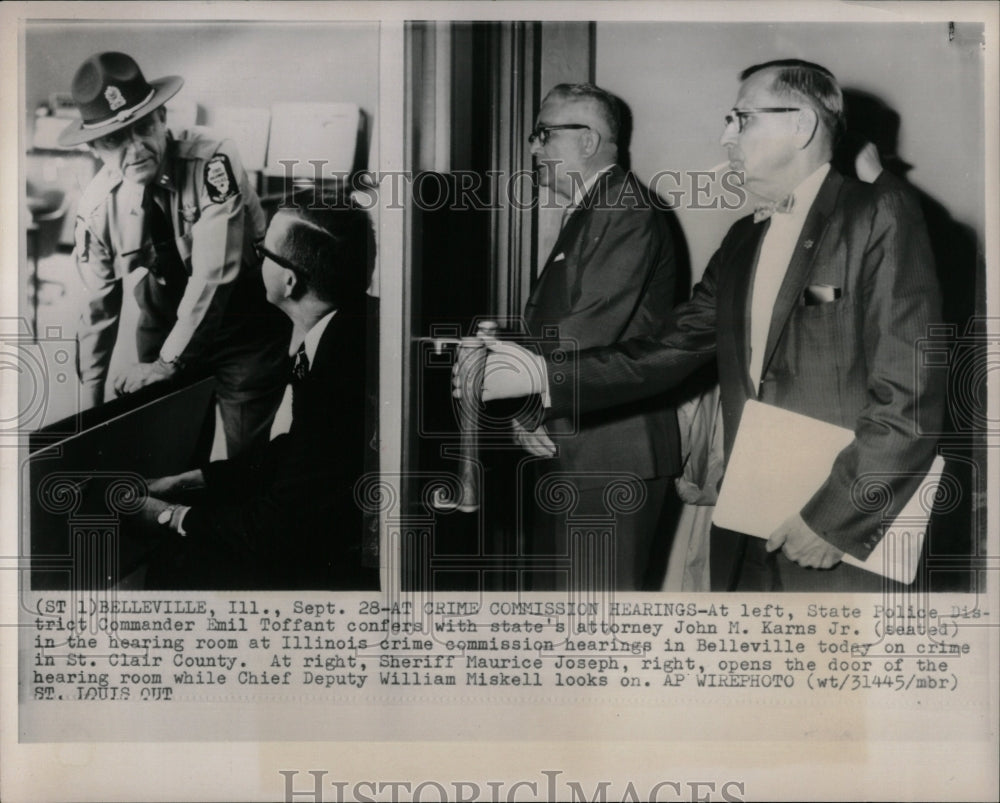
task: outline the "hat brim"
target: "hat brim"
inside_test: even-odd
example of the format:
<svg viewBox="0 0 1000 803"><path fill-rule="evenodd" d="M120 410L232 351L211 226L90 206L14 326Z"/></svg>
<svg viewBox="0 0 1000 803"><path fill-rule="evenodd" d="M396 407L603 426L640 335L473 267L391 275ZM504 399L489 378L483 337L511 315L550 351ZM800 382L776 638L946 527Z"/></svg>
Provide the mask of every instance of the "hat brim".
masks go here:
<svg viewBox="0 0 1000 803"><path fill-rule="evenodd" d="M154 90L154 95L137 113L126 120L120 122L116 121L106 125L89 128L84 128L82 119L75 120L65 129L61 132L57 140L59 145L63 147L70 147L90 142L124 128L147 116L152 112L163 105L181 89L184 82L180 76L169 76L148 82Z"/></svg>

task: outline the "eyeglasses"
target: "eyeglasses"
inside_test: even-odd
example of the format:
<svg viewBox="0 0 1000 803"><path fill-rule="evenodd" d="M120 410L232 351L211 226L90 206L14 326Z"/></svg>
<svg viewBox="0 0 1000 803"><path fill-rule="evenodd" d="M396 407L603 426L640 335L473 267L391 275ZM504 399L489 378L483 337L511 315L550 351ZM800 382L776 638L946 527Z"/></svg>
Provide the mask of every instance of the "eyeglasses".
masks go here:
<svg viewBox="0 0 1000 803"><path fill-rule="evenodd" d="M801 107L762 107L758 108L741 109L733 108L725 117L725 122L727 128L735 122L739 133L743 132L747 118L756 114L784 113L801 111Z"/></svg>
<svg viewBox="0 0 1000 803"><path fill-rule="evenodd" d="M590 129L590 126L581 124L569 124L549 125L537 124L529 136L527 141L532 145L537 139L543 147L549 140L552 131L561 130L565 130Z"/></svg>
<svg viewBox="0 0 1000 803"><path fill-rule="evenodd" d="M116 131L103 136L94 141L95 146L110 150L120 147L125 142L132 137L133 133L142 137L149 136L154 133L159 122L159 116L154 113L140 119L132 124Z"/></svg>
<svg viewBox="0 0 1000 803"><path fill-rule="evenodd" d="M265 258L269 259L281 267L292 271L298 275L305 275L306 272L291 262L264 247L263 242L257 242L253 244L254 253L259 261L263 262Z"/></svg>

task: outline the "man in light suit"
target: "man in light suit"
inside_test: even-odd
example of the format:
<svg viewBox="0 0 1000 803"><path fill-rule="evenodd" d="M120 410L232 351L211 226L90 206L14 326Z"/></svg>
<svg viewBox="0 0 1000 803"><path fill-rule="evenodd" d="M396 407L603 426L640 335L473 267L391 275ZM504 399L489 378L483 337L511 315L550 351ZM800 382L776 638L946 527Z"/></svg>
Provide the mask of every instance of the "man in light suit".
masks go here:
<svg viewBox="0 0 1000 803"><path fill-rule="evenodd" d="M343 201L328 207L283 207L272 220L263 243L256 244L268 301L291 319L293 330L288 352L295 361L291 372L292 416L290 429L269 442L261 455L215 462L179 475L152 480L139 519L161 539L159 557L151 562L147 586L174 589L376 589L377 573L361 566L362 515L354 499L354 485L363 473L365 446L366 289L374 258L374 238L368 214Z"/></svg>
<svg viewBox="0 0 1000 803"><path fill-rule="evenodd" d="M676 309L669 333L661 338L638 338L606 348L586 350L557 369L537 363L524 372L494 370L510 362L506 343L491 356L485 398L520 395L526 388L547 390L551 397L550 415L560 415L576 393L581 409L603 409L633 402L674 385L696 367L715 357L721 386L726 459L731 452L746 399L752 398L854 430L855 440L839 454L826 481L802 509L788 518L766 541L716 529L711 538L713 589L875 591L883 588L883 578L840 562L845 552L864 560L879 542L883 515L893 516L911 494L933 458L934 442L917 433L936 431L943 412L943 388L915 369L915 343L939 317L939 295L924 223L912 197L884 184L868 185L844 178L828 165L843 123L842 95L834 77L820 66L790 59L745 70L735 106L727 116L723 142L732 168L744 173L746 189L767 203L764 209L733 224L689 301ZM865 476L887 481L894 495L889 511L860 509L851 494Z"/></svg>
<svg viewBox="0 0 1000 803"><path fill-rule="evenodd" d="M672 305L676 280L673 242L663 212L652 203L647 189L617 165L621 118L618 99L591 84L559 84L543 99L530 140L540 182L566 201L560 233L525 306L524 319L529 334L539 339L543 355L552 351L546 333L554 332L582 348L605 346L630 337L660 335ZM540 460L529 472L526 553L536 555L568 555L567 512L548 512L539 498L545 496L546 479L570 482L578 501L570 515L602 515L608 508L608 486L628 497L646 500L634 510L616 516L613 582L618 590L641 590L670 476L679 473L679 439L675 415L660 399L585 414L576 422L572 416L549 416L543 425L523 415L513 421L515 440ZM562 585L558 577L536 572L533 576L536 590ZM604 586L612 583L610 570L602 577L591 577L587 584ZM626 480L618 486L615 475Z"/></svg>

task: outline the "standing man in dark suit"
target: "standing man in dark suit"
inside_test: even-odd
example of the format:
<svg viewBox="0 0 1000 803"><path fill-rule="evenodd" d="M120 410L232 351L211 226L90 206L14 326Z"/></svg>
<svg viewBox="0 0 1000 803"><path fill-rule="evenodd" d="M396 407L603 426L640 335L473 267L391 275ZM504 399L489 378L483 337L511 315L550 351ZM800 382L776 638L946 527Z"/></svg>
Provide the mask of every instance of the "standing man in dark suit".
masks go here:
<svg viewBox="0 0 1000 803"><path fill-rule="evenodd" d="M542 103L530 140L540 182L567 202L559 235L525 306L524 319L529 334L539 339L543 355L549 352L547 333L554 332L584 348L609 345L628 338L660 335L673 300L676 279L673 244L663 212L652 204L647 189L617 165L620 124L619 100L591 84L561 84L551 90ZM533 555L569 555L566 514L546 511L542 502L546 477L571 483L578 500L571 515L600 515L611 509L607 497L614 473L626 478L616 491L644 503L615 517L614 574L591 579L594 584L625 590L641 590L670 476L679 473L679 439L675 415L661 400L657 399L588 414L575 421L572 415L550 417L543 423L514 419L515 440L534 456L547 459L535 465L529 475L526 553ZM562 584L557 578L535 573L535 590Z"/></svg>
<svg viewBox="0 0 1000 803"><path fill-rule="evenodd" d="M486 387L484 398L515 396L540 388L551 393L550 415L560 415L571 402L574 385L581 409L603 409L629 403L674 385L703 362L716 358L721 387L726 457L730 455L746 400L752 398L854 430L855 438L838 456L826 481L802 509L790 517L765 541L730 532L714 531L711 546L713 589L878 591L884 579L840 562L845 552L864 560L880 540L882 515L895 516L931 463L935 443L918 433L935 430L943 413L943 388L915 369L915 343L939 317L939 293L923 219L911 197L891 187L864 184L844 178L829 167L831 152L844 123L841 91L830 71L810 63L789 59L745 70L736 104L727 116L723 140L732 168L743 173L747 189L765 202L764 208L732 225L689 301L676 310L670 331L661 338L639 338L605 348L586 350L557 369L536 363L530 372L497 371L514 347L504 343L486 369L495 387ZM864 509L856 503L857 483L869 476L889 483L894 499L888 511Z"/></svg>
<svg viewBox="0 0 1000 803"><path fill-rule="evenodd" d="M354 485L364 470L365 432L365 293L375 254L374 236L368 214L345 203L330 207L280 209L258 248L268 300L292 320L293 330L289 353L295 359L291 378L292 419L289 431L271 440L260 459L225 460L179 475L151 481L141 519L164 538L159 564L150 565L150 585L167 588L340 589L377 587L377 575L361 566L362 517L353 495Z"/></svg>

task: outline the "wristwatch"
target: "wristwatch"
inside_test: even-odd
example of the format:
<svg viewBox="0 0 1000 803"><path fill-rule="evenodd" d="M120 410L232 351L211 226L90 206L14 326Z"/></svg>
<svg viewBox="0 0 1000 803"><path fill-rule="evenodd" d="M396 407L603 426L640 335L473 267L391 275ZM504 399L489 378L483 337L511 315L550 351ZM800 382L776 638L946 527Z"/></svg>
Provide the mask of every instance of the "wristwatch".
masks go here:
<svg viewBox="0 0 1000 803"><path fill-rule="evenodd" d="M157 523L163 526L171 526L175 513L183 506L177 505L167 505L157 516ZM176 531L183 536L187 534L179 525L176 529Z"/></svg>

